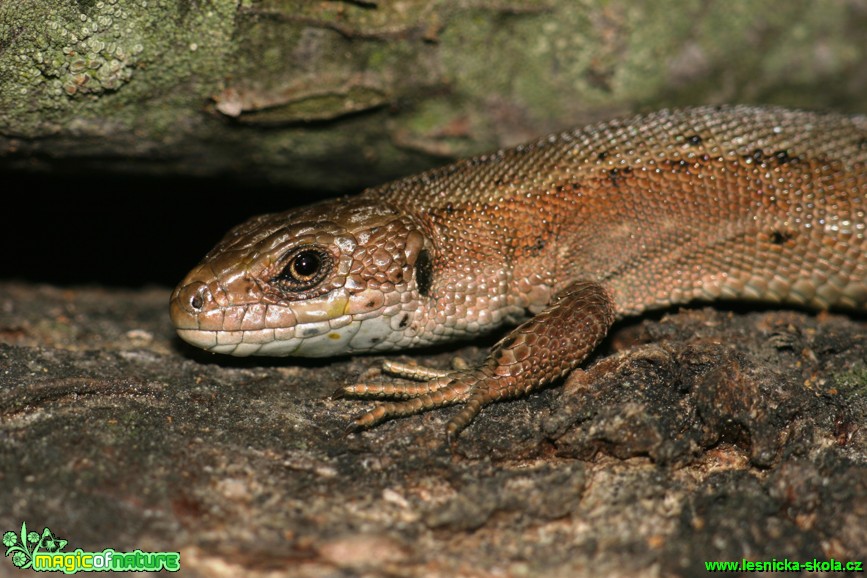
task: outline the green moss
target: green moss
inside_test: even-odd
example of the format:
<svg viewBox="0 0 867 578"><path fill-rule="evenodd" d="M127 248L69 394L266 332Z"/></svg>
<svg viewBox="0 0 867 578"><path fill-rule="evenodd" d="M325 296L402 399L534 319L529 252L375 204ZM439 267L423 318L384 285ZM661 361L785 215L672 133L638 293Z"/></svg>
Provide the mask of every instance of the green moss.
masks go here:
<svg viewBox="0 0 867 578"><path fill-rule="evenodd" d="M518 113L527 117L527 124L544 127L572 114L602 106L617 108L618 104L645 100L667 81L667 69L663 58L684 36L693 22L688 12L700 10L701 2L672 0L650 3L611 1L600 7L598 2L562 0L549 3L536 13L495 11L488 7L471 10L451 18L442 37L443 62L457 93L466 94L470 103L486 108L479 117L490 117L490 106L509 101L519 107Z"/></svg>
<svg viewBox="0 0 867 578"><path fill-rule="evenodd" d="M450 105L448 102L440 100L434 100L421 103L414 109L413 113L404 125L415 134L427 134L440 129L450 120L454 117L455 111L455 107Z"/></svg>
<svg viewBox="0 0 867 578"><path fill-rule="evenodd" d="M845 394L863 395L867 395L867 366L857 366L846 372L837 374L833 376L834 381L841 392Z"/></svg>
<svg viewBox="0 0 867 578"><path fill-rule="evenodd" d="M217 83L221 63L216 61L229 38L233 2L211 2L207 10L198 10L178 19L184 0L101 0L70 2L63 0L9 0L0 4L0 43L11 47L0 53L0 130L10 130L27 137L57 131L59 122L73 122L87 133L88 118L97 121L106 118L133 126L138 119L125 117L118 103L140 100L176 84L178 68L198 72L197 81L206 80L211 90ZM146 76L136 73L143 68L150 70ZM71 116L67 113L73 106L76 114ZM168 74L153 74L162 69Z"/></svg>
<svg viewBox="0 0 867 578"><path fill-rule="evenodd" d="M746 0L710 4L701 0L403 0L399 2L315 2L295 0L0 0L0 138L25 137L13 147L79 159L105 159L106 151L165 170L215 174L227 170L267 173L266 178L308 186L363 181L372 170L383 176L420 168L418 160L470 154L525 140L548 131L637 108L711 101L792 101L791 88L817 101L864 98L854 87L864 53L863 18L846 5L793 0L768 10ZM245 124L268 124L269 131L251 131ZM334 161L341 153L352 158Z"/></svg>

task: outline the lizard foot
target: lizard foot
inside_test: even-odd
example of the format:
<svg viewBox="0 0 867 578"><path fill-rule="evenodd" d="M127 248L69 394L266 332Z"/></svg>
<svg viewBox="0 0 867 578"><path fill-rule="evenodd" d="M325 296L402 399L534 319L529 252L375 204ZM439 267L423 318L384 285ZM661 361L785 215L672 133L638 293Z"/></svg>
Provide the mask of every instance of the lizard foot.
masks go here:
<svg viewBox="0 0 867 578"><path fill-rule="evenodd" d="M354 398L363 399L409 399L418 397L444 386L445 382L440 379L461 371L466 371L469 367L466 361L458 356L452 360L452 370L445 370L419 365L386 360L382 366L382 371L387 374L422 383L410 384L379 384L359 383L342 387L332 394L332 399Z"/></svg>
<svg viewBox="0 0 867 578"><path fill-rule="evenodd" d="M353 421L352 429L356 430L371 427L391 418L411 415L450 405L462 404L463 408L447 423L446 434L450 443L486 405L498 401L522 396L563 376L582 362L604 337L615 318L613 302L605 289L596 283L584 281L571 284L546 309L515 329L493 347L485 361L479 367L448 372L392 362L383 366L386 372L422 382L411 384L359 384L345 387L337 392L338 396L398 400L382 403Z"/></svg>
<svg viewBox="0 0 867 578"><path fill-rule="evenodd" d="M450 420L445 430L449 443L480 412L483 407L501 397L497 392L499 384L496 377L481 369L449 372L399 364L391 364L386 370L391 373L393 368L398 375L419 379L432 374L432 379L419 383L395 384L358 384L344 387L336 393L341 397L372 398L387 398L399 400L380 404L371 410L354 419L348 430L355 431L369 428L389 419L421 413L428 410L459 404L463 404L461 411Z"/></svg>

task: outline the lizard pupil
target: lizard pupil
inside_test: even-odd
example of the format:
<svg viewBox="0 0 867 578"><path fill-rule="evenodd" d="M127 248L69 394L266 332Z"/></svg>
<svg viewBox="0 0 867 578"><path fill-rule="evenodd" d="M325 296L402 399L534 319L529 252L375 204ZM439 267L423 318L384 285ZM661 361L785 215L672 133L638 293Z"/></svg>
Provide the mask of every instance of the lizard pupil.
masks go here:
<svg viewBox="0 0 867 578"><path fill-rule="evenodd" d="M311 279L319 271L321 264L321 260L318 254L313 251L304 251L293 258L291 265L291 271L294 277L300 281L305 281Z"/></svg>

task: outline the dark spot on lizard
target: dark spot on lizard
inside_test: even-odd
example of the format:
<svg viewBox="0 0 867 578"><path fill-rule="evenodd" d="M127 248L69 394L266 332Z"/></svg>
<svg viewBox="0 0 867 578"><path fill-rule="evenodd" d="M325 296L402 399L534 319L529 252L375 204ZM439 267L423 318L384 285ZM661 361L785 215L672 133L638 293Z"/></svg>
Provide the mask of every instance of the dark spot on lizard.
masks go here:
<svg viewBox="0 0 867 578"><path fill-rule="evenodd" d="M566 184L556 185L554 189L556 192L562 194L566 192L577 192L581 191L582 187L580 183L568 183Z"/></svg>
<svg viewBox="0 0 867 578"><path fill-rule="evenodd" d="M699 135L692 135L686 138L687 143L691 146L697 146L701 144L702 144L703 140Z"/></svg>
<svg viewBox="0 0 867 578"><path fill-rule="evenodd" d="M408 325L409 319L409 315L405 313L399 323L399 327L402 329L406 327Z"/></svg>
<svg viewBox="0 0 867 578"><path fill-rule="evenodd" d="M415 266L415 274L417 286L420 294L425 297L429 295L433 274L431 261L429 253L427 250L422 250L417 258Z"/></svg>
<svg viewBox="0 0 867 578"><path fill-rule="evenodd" d="M319 330L315 328L309 328L302 330L302 336L305 337L311 337L319 335Z"/></svg>
<svg viewBox="0 0 867 578"><path fill-rule="evenodd" d="M683 159L679 159L677 160L665 160L662 164L669 167L672 173L679 173L688 172L692 164L688 161Z"/></svg>
<svg viewBox="0 0 867 578"><path fill-rule="evenodd" d="M773 244L777 245L781 245L787 242L792 238L791 234L776 230L771 233L770 239Z"/></svg>
<svg viewBox="0 0 867 578"><path fill-rule="evenodd" d="M786 150L781 150L774 153L774 157L779 165L782 165L790 163L795 163L799 161L799 156L790 156Z"/></svg>
<svg viewBox="0 0 867 578"><path fill-rule="evenodd" d="M764 157L764 152L760 149L754 149L751 154L744 155L743 159L750 161L754 161L758 163L763 161Z"/></svg>
<svg viewBox="0 0 867 578"><path fill-rule="evenodd" d="M857 147L862 150L863 150L867 149L867 137L863 138L861 138L857 143Z"/></svg>
<svg viewBox="0 0 867 578"><path fill-rule="evenodd" d="M448 202L445 207L446 214L447 214L451 215L454 211L454 207L452 203Z"/></svg>
<svg viewBox="0 0 867 578"><path fill-rule="evenodd" d="M525 246L525 252L529 255L534 256L540 254L545 247L546 243L543 237L538 236L533 244Z"/></svg>
<svg viewBox="0 0 867 578"><path fill-rule="evenodd" d="M611 182L615 187L619 187L621 181L631 172L631 168L627 168L621 169L612 169L608 171L608 177Z"/></svg>
<svg viewBox="0 0 867 578"><path fill-rule="evenodd" d="M608 150L598 153L597 158L598 161L603 161L609 156L610 152Z"/></svg>

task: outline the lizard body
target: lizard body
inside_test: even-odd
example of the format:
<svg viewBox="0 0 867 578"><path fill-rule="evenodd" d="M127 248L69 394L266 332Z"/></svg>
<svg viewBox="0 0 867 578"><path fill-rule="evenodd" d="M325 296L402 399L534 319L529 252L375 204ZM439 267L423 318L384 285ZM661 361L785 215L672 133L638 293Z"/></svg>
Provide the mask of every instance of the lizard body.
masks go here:
<svg viewBox="0 0 867 578"><path fill-rule="evenodd" d="M445 405L464 404L448 426L449 436L457 433L488 403L525 394L570 372L593 351L616 319L695 300L744 299L826 308L867 309L867 119L763 107L729 106L670 110L597 124L459 162L367 190L354 197L328 201L284 213L259 216L233 229L176 288L171 301L171 316L181 338L211 351L240 355L323 356L414 347L486 333L506 324L520 324L495 346L482 366L461 371L425 373L428 382L406 385L360 385L343 388L347 395L401 400L381 404L355 421L359 427Z"/></svg>

